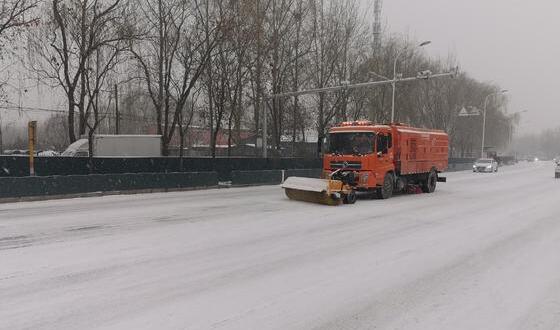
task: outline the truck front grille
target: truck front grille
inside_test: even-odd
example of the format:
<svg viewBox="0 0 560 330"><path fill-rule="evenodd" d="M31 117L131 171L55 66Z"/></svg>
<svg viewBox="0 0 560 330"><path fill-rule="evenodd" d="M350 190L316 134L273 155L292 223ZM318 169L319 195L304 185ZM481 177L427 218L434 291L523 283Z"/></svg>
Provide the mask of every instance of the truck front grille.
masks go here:
<svg viewBox="0 0 560 330"><path fill-rule="evenodd" d="M357 170L361 170L362 166L361 162L357 161L331 161L330 165L332 170L333 169L342 169Z"/></svg>

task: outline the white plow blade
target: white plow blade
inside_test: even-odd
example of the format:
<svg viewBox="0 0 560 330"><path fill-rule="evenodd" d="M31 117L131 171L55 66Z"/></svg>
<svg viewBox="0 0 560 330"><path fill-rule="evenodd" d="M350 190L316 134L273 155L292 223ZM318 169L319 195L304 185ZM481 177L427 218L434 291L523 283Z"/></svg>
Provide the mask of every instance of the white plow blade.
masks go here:
<svg viewBox="0 0 560 330"><path fill-rule="evenodd" d="M318 192L322 193L327 191L328 185L329 180L324 179L320 179L299 177L290 177L282 184L282 188L299 190L306 191Z"/></svg>

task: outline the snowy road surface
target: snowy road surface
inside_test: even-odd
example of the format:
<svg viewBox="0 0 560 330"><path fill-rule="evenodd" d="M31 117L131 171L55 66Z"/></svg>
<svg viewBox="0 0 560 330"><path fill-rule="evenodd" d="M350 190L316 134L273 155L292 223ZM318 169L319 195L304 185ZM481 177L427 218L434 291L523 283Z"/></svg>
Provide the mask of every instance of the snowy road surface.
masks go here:
<svg viewBox="0 0 560 330"><path fill-rule="evenodd" d="M398 196L389 200L361 200L353 206L328 207L287 200L278 186L64 200L0 205L0 329L347 329L560 329L560 180L553 179L553 167L549 161L501 168L497 174L449 173L447 184L440 184L435 194Z"/></svg>

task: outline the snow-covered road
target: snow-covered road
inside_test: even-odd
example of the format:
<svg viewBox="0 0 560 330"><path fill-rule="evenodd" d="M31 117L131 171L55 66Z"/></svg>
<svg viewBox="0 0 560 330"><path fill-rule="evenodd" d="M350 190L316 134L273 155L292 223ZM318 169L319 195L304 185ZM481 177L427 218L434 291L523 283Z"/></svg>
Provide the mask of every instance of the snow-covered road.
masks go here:
<svg viewBox="0 0 560 330"><path fill-rule="evenodd" d="M435 194L397 196L389 200L362 200L351 206L331 207L288 201L279 187L241 188L174 193L103 197L0 205L0 329L44 328L49 329L482 329L560 329L560 180L553 179L553 167L549 161L501 168L497 174L449 173L447 184L440 184Z"/></svg>

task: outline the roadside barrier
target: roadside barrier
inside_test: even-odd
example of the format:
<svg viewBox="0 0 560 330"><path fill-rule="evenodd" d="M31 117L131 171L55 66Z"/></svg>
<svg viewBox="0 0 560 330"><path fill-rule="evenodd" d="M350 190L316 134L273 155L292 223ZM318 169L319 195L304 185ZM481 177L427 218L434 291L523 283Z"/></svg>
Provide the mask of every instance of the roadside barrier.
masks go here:
<svg viewBox="0 0 560 330"><path fill-rule="evenodd" d="M64 195L75 195L98 192L142 191L151 190L177 190L195 188L218 187L218 174L214 172L186 172L184 173L145 173L113 174L103 175L99 174L89 175L56 176L38 177L20 177L0 178L0 198L11 198Z"/></svg>

